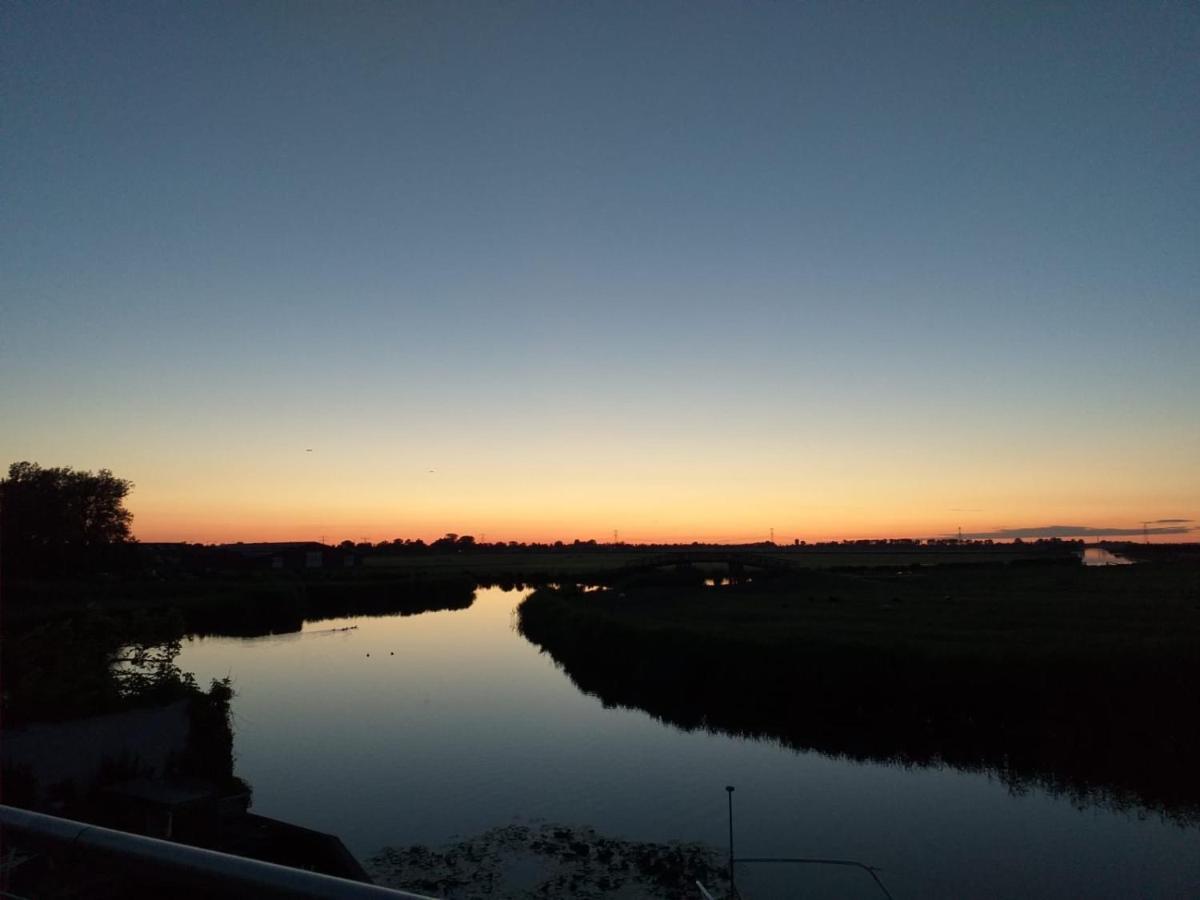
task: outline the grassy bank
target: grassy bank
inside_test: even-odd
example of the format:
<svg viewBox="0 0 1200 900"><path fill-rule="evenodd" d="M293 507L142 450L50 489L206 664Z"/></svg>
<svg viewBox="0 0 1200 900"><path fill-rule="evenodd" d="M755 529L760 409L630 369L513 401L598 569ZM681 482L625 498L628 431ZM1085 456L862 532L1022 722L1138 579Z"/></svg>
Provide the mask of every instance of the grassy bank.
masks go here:
<svg viewBox="0 0 1200 900"><path fill-rule="evenodd" d="M695 553L695 548L630 547L625 549L579 551L574 549L392 554L372 550L355 556L353 567L278 569L225 552L199 550L196 561L174 568L157 564L121 574L74 577L6 579L1 617L8 628L71 614L88 606L116 613L173 609L212 628L224 617L239 621L291 619L295 625L272 630L296 630L297 617L334 609L329 615L412 610L420 611L418 596L460 590L463 585L508 585L562 583L615 583L625 578L629 570L666 554ZM1071 554L1071 547L1005 545L900 549L849 546L834 549L797 547L714 550L780 562L792 568L850 570L928 566L951 563L972 564ZM707 570L725 570L721 565L707 565Z"/></svg>
<svg viewBox="0 0 1200 900"><path fill-rule="evenodd" d="M185 630L198 633L246 636L297 631L306 620L373 614L412 614L426 611L465 608L471 604L476 580L449 571L438 576L353 571L304 573L272 572L194 576L104 578L31 581L9 585L3 610L3 622L6 634L19 634L38 624L70 618L90 609L117 616L174 611L182 618Z"/></svg>
<svg viewBox="0 0 1200 900"><path fill-rule="evenodd" d="M641 708L675 724L780 738L794 747L862 759L953 765L994 772L1015 786L1033 783L1115 803L1135 803L1187 818L1200 811L1200 779L1193 769L1200 738L1200 570L1192 564L1094 568L1048 562L1039 564L962 566L850 573L811 571L717 588L703 586L700 573L660 573L597 593L539 590L519 608L522 633L551 653L579 686L609 703Z"/></svg>
<svg viewBox="0 0 1200 900"><path fill-rule="evenodd" d="M633 547L585 551L576 550L491 552L477 551L461 553L400 555L377 552L363 557L364 565L373 570L422 575L463 574L486 580L516 579L531 582L602 579L650 558L700 551L727 552L734 554L752 554L800 568L839 569L843 568L928 566L960 563L1003 562L1026 559L1075 558L1076 549L1070 545L1053 546L1004 544L906 548L882 546L802 547L794 546L740 548L676 546L672 547Z"/></svg>

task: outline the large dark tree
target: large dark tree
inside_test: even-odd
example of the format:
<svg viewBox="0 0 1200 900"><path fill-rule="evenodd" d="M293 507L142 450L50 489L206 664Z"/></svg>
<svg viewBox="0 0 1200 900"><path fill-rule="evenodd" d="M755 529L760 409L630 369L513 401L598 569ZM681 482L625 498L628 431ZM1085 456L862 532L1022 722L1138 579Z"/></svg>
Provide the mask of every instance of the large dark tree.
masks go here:
<svg viewBox="0 0 1200 900"><path fill-rule="evenodd" d="M126 555L122 553L132 541L130 530L131 514L122 504L133 485L105 468L96 473L74 470L70 467L44 468L29 461L11 464L7 479L0 480L0 550L4 571L9 574L65 574L106 568L118 564Z"/></svg>

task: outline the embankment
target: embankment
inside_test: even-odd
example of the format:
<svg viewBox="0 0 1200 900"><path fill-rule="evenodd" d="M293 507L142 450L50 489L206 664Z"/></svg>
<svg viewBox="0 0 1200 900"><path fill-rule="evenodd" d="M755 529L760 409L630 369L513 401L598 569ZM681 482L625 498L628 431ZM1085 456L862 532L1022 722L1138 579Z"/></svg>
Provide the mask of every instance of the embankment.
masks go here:
<svg viewBox="0 0 1200 900"><path fill-rule="evenodd" d="M675 725L778 739L795 748L855 759L922 765L942 763L995 774L1016 789L1035 784L1089 802L1146 807L1185 821L1200 818L1200 781L1194 765L1200 744L1200 596L1195 569L1137 567L1086 571L1078 567L1005 567L868 575L816 573L721 588L635 584L595 593L539 589L520 606L520 631L554 658L578 686L609 704L639 708Z"/></svg>

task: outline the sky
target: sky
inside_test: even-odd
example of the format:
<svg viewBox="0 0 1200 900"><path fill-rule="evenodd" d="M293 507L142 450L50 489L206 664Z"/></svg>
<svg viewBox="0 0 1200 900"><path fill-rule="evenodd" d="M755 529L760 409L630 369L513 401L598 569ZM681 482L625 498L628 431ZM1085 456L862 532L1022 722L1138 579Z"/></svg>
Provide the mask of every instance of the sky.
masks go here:
<svg viewBox="0 0 1200 900"><path fill-rule="evenodd" d="M1200 15L1196 3L272 3L52 3L6 2L0 32L3 137L0 162L0 460L111 470L136 484L128 502L141 540L428 539L449 531L493 539L764 540L987 534L1047 528L1192 528L1200 510Z"/></svg>

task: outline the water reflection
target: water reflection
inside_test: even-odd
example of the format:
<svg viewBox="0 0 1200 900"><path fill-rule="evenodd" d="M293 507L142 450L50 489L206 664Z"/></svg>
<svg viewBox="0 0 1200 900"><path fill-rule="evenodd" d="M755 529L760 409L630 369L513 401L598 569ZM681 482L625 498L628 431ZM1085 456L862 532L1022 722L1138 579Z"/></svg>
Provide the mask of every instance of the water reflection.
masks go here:
<svg viewBox="0 0 1200 900"><path fill-rule="evenodd" d="M1084 550L1082 561L1083 565L1091 566L1130 565L1133 561L1101 547L1089 547Z"/></svg>
<svg viewBox="0 0 1200 900"><path fill-rule="evenodd" d="M699 840L725 845L725 784L738 784L738 845L760 855L820 855L862 859L887 868L887 884L896 896L1169 896L1200 880L1195 830L1105 810L1081 811L1035 787L1018 796L993 778L937 766L915 769L794 752L776 741L679 730L636 710L609 708L578 690L549 658L511 630L512 610L527 592L484 589L462 610L401 616L346 617L305 624L295 638L202 638L185 644L179 664L201 679L233 677L237 772L254 786L256 811L338 834L363 859L388 845L439 844L519 819L585 824L630 840ZM796 887L795 877L755 871L753 897L785 896ZM854 896L854 879L832 886L816 885L808 896Z"/></svg>
<svg viewBox="0 0 1200 900"><path fill-rule="evenodd" d="M185 611L186 629L194 635L256 637L300 632L307 624L346 617L384 614L406 616L432 612L468 609L475 597L475 581L467 578L448 578L434 581L388 581L321 579L297 580L289 589L279 590L277 586L259 591L247 591L231 602L189 607Z"/></svg>

